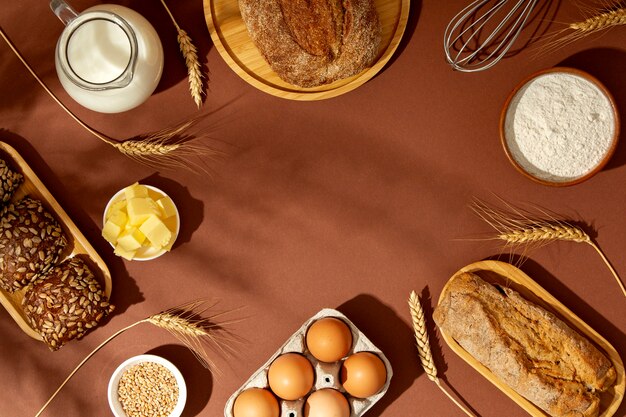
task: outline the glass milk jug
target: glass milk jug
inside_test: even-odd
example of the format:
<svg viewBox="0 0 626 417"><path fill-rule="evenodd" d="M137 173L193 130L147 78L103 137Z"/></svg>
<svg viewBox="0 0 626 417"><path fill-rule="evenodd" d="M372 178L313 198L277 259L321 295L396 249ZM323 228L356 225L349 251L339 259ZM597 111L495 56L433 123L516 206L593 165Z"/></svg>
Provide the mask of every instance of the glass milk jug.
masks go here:
<svg viewBox="0 0 626 417"><path fill-rule="evenodd" d="M150 23L138 13L124 6L107 4L94 6L78 14L64 0L51 0L50 7L66 26L57 43L55 57L56 70L62 86L73 99L83 106L92 110L105 113L115 113L129 110L143 103L154 91L161 77L163 66L163 49L158 35Z"/></svg>

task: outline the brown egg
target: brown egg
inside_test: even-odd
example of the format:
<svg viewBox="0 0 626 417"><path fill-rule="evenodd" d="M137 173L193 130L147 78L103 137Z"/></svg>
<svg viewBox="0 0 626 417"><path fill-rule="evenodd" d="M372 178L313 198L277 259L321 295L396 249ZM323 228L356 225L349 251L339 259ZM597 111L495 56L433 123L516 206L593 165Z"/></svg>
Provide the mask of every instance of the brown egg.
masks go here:
<svg viewBox="0 0 626 417"><path fill-rule="evenodd" d="M314 372L313 367L309 360L301 354L295 353L287 353L276 358L269 367L268 378L270 389L279 397L286 400L295 400L304 397L312 388L314 381Z"/></svg>
<svg viewBox="0 0 626 417"><path fill-rule="evenodd" d="M365 398L378 393L385 384L387 375L385 366L381 359L375 354L368 352L358 352L348 357L341 366L341 382L345 390L351 395L358 398Z"/></svg>
<svg viewBox="0 0 626 417"><path fill-rule="evenodd" d="M325 362L333 362L338 361L348 354L352 346L352 332L346 323L339 319L331 317L327 317L315 321L309 328L306 335L306 341L307 347L312 355L319 360Z"/></svg>
<svg viewBox="0 0 626 417"><path fill-rule="evenodd" d="M347 400L339 391L332 389L322 389L312 393L306 400L304 408L304 417L350 417L350 407Z"/></svg>
<svg viewBox="0 0 626 417"><path fill-rule="evenodd" d="M260 388L250 388L240 393L234 402L233 411L233 417L279 417L280 411L278 401L274 395L268 390Z"/></svg>

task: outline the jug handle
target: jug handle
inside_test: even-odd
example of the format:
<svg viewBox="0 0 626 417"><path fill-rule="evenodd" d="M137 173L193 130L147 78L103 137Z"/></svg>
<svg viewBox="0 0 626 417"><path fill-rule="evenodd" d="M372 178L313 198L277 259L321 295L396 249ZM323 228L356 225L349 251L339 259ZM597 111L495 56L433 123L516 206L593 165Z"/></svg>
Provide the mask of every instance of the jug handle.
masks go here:
<svg viewBox="0 0 626 417"><path fill-rule="evenodd" d="M77 17L78 15L74 9L67 3L63 0L50 0L50 8L58 18L62 21L64 25L66 25Z"/></svg>

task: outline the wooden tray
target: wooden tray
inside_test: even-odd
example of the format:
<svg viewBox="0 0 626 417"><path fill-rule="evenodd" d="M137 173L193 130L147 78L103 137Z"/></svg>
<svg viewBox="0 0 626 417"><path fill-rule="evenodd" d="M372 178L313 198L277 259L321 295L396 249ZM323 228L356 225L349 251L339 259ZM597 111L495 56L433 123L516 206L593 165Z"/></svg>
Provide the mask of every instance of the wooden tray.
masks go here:
<svg viewBox="0 0 626 417"><path fill-rule="evenodd" d="M0 155L11 166L20 170L24 177L24 181L16 191L13 197L14 202L26 195L39 199L43 203L45 208L53 214L62 226L68 238L69 243L62 257L65 258L77 255L88 256L95 276L100 281L105 293L109 299L112 289L112 281L108 267L78 228L17 151L6 143L0 142ZM25 289L11 293L7 292L0 288L0 302L13 318L24 332L35 339L42 341L42 337L30 326L24 314L21 304L24 295Z"/></svg>
<svg viewBox="0 0 626 417"><path fill-rule="evenodd" d="M459 270L451 279L464 272L474 272L487 282L500 284L508 287L518 292L528 300L555 314L571 327L592 341L605 353L616 369L617 377L613 387L601 394L600 409L600 417L612 417L618 409L623 399L625 388L625 381L624 368L621 358L613 346L560 302L519 269L508 263L497 261L481 261L469 265ZM449 335L439 328L443 338L453 351L519 405L532 416L549 417L547 414L513 390L467 352ZM449 281L443 289L439 299L440 303L448 289Z"/></svg>
<svg viewBox="0 0 626 417"><path fill-rule="evenodd" d="M238 0L203 0L205 17L211 38L221 56L236 74L252 85L260 90L281 98L304 101L326 99L346 93L360 86L377 74L390 59L400 42L407 24L409 14L410 0L374 0L381 24L382 38L379 57L371 67L352 77L340 80L333 83L312 88L301 88L285 82L272 70L254 44L242 19L238 5Z"/></svg>

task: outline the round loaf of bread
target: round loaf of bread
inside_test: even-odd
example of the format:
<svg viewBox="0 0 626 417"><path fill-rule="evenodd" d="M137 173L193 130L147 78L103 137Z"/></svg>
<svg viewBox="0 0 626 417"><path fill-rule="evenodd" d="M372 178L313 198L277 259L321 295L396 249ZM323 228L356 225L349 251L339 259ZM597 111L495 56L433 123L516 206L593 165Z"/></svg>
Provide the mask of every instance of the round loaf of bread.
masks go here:
<svg viewBox="0 0 626 417"><path fill-rule="evenodd" d="M20 289L34 280L40 274L52 266L67 245L67 239L61 227L55 218L42 205L40 201L29 197L25 197L17 203L9 205L0 221L0 286L5 290L11 292Z"/></svg>
<svg viewBox="0 0 626 417"><path fill-rule="evenodd" d="M379 53L381 34L379 19L373 0L238 0L241 14L250 36L265 59L280 78L289 83L302 87L313 87L326 84L355 75L372 65Z"/></svg>
<svg viewBox="0 0 626 417"><path fill-rule="evenodd" d="M19 186L23 181L23 175L9 167L6 161L0 158L0 204L4 204L9 202L12 197L14 192Z"/></svg>
<svg viewBox="0 0 626 417"><path fill-rule="evenodd" d="M55 266L30 285L26 291L22 303L27 317L31 325L43 338L45 342L51 350L56 350L72 339L80 339L91 329L97 326L99 321L113 310L98 281L89 267L83 260L74 256Z"/></svg>

